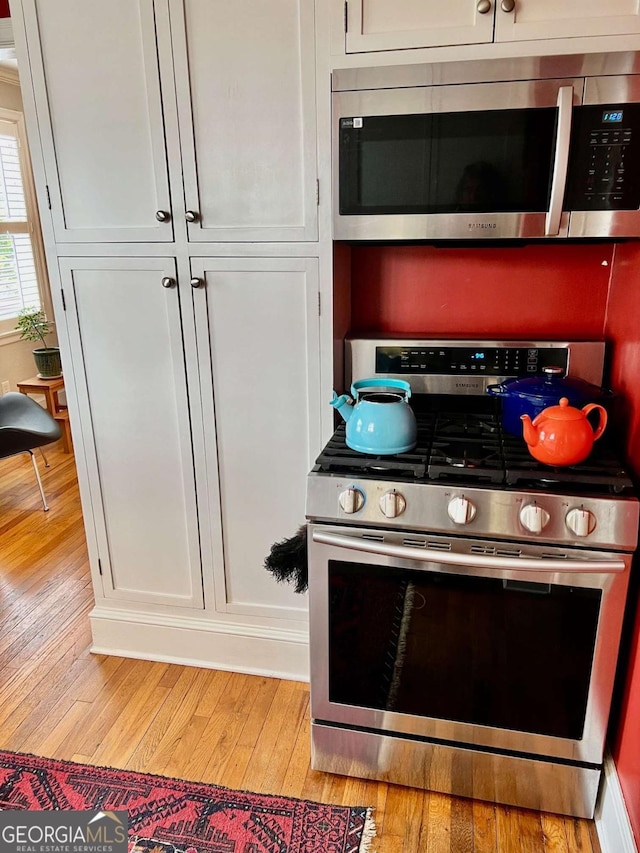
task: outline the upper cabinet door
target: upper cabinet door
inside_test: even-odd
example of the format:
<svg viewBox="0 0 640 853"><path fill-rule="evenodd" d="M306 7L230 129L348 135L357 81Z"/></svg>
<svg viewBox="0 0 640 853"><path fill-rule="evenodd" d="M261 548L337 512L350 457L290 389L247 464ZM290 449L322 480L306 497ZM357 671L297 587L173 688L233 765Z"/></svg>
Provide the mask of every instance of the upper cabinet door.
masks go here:
<svg viewBox="0 0 640 853"><path fill-rule="evenodd" d="M170 0L171 21L189 240L194 241L293 241L317 239L315 112L315 77L313 4L303 0L272 0L258 4L251 0Z"/></svg>
<svg viewBox="0 0 640 853"><path fill-rule="evenodd" d="M347 0L346 38L346 53L352 53L492 42L493 38L494 10L495 0L449 0L443 3L434 3L423 0L397 0L393 3L383 0Z"/></svg>
<svg viewBox="0 0 640 853"><path fill-rule="evenodd" d="M506 12L499 6L496 13L496 41L509 41L631 34L640 33L640 3L636 0L610 0L604 4L601 0L565 0L561 2L554 0L516 0L511 12Z"/></svg>
<svg viewBox="0 0 640 853"><path fill-rule="evenodd" d="M24 0L23 5L39 124L57 242L172 241L173 233L156 44L153 0Z"/></svg>

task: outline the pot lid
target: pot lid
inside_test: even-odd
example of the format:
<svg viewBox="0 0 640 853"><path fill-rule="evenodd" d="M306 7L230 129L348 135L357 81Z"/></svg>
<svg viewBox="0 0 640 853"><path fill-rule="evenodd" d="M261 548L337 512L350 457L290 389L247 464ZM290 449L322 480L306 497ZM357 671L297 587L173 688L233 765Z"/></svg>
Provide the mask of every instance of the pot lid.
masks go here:
<svg viewBox="0 0 640 853"><path fill-rule="evenodd" d="M573 400L588 402L599 399L603 396L603 391L598 387L579 378L567 376L563 376L563 367L548 367L543 369L544 375L511 379L504 382L503 387L508 393L545 402L554 397L559 400L563 396Z"/></svg>

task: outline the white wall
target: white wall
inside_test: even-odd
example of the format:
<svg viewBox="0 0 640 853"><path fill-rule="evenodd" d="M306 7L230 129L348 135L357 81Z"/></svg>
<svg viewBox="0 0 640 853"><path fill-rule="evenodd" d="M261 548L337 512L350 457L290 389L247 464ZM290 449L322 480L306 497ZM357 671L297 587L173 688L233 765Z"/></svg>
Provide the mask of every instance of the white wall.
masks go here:
<svg viewBox="0 0 640 853"><path fill-rule="evenodd" d="M31 342L12 339L10 343L0 337L0 383L7 380L10 384L10 390L16 391L16 382L33 377L37 371L31 350L37 345ZM0 107L22 112L23 108L18 74L10 69L0 66ZM46 341L53 346L56 342L55 335L51 334Z"/></svg>
<svg viewBox="0 0 640 853"><path fill-rule="evenodd" d="M0 344L0 382L9 381L11 391L15 391L17 382L34 376L37 371L31 351L35 345L31 342L19 341L14 343L4 345Z"/></svg>

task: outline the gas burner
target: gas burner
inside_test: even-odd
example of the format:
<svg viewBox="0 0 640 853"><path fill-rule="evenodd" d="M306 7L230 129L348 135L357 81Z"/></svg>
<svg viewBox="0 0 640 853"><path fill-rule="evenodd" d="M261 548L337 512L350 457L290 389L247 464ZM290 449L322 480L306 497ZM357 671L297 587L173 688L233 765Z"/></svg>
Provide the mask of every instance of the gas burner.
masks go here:
<svg viewBox="0 0 640 853"><path fill-rule="evenodd" d="M428 473L430 479L460 482L464 479L471 483L477 482L502 483L504 478L504 467L501 455L499 420L493 411L487 412L482 406L478 412L473 409L473 400L466 399L467 410L458 410L463 400L458 402L454 411L447 407L437 414L435 428L434 440L430 455Z"/></svg>
<svg viewBox="0 0 640 853"><path fill-rule="evenodd" d="M435 429L437 438L446 438L475 439L497 437L500 428L496 419L491 414L461 413L455 413L445 412L438 415Z"/></svg>
<svg viewBox="0 0 640 853"><path fill-rule="evenodd" d="M457 468L476 468L481 467L486 463L488 458L495 455L495 448L487 449L484 444L478 443L450 442L452 443L441 445L438 449L443 456L447 464Z"/></svg>

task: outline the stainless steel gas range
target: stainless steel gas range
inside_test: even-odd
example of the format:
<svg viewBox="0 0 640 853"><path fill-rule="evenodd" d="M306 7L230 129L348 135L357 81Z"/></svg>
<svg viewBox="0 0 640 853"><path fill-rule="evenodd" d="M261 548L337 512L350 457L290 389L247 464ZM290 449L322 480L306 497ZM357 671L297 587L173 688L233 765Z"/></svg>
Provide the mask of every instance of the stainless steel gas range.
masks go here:
<svg viewBox="0 0 640 853"><path fill-rule="evenodd" d="M407 454L374 457L351 451L339 426L308 477L312 765L316 769L582 817L592 817L598 789L631 563L638 536L638 504L630 481L605 435L585 462L568 468L551 468L533 460L521 439L503 433L498 401L483 393L488 384L539 370L542 364L560 364L567 374L600 384L605 350L603 343L397 340L347 340L347 382L375 376L408 379L418 423L418 446Z"/></svg>

